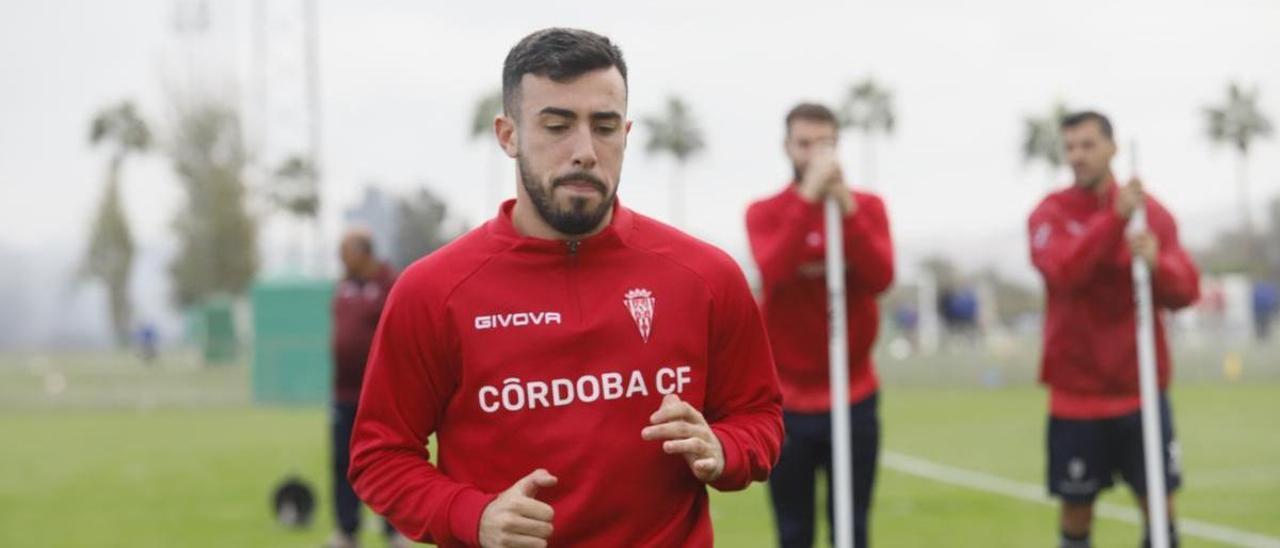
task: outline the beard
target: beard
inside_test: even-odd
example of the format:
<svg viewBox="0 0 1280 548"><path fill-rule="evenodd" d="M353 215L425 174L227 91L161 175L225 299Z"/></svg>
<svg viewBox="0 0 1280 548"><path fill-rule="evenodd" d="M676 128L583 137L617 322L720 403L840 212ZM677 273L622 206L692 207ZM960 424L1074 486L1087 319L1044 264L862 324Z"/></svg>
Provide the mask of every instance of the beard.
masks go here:
<svg viewBox="0 0 1280 548"><path fill-rule="evenodd" d="M1078 184L1088 188L1097 188L1099 184L1103 183L1108 173L1104 170L1091 170L1086 167L1078 169L1072 166L1072 174Z"/></svg>
<svg viewBox="0 0 1280 548"><path fill-rule="evenodd" d="M558 232L571 236L579 236L597 229L614 205L616 192L611 193L605 183L593 174L583 171L576 171L556 177L548 183L540 179L529 169L523 154L517 154L517 162L522 184L540 217ZM601 194L602 198L598 206L591 207L587 198L579 196L572 197L565 208L557 205L552 195L555 189L569 182L589 184Z"/></svg>

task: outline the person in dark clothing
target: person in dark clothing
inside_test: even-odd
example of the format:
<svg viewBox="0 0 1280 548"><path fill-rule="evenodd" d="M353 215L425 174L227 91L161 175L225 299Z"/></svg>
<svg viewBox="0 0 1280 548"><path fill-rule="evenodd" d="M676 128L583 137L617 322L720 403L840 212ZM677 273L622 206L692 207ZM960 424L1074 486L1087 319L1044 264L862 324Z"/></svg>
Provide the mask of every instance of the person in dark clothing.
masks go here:
<svg viewBox="0 0 1280 548"><path fill-rule="evenodd" d="M1267 281L1261 281L1254 284L1253 289L1253 314L1256 340L1265 342L1269 337L1272 323L1280 306L1280 294L1275 283Z"/></svg>
<svg viewBox="0 0 1280 548"><path fill-rule="evenodd" d="M359 546L357 534L360 526L360 503L347 478L350 456L349 445L367 358L382 310L395 278L394 269L376 257L371 234L363 229L352 229L345 234L340 245L340 255L345 271L344 276L335 289L332 305L333 404L331 413L333 494L337 529L326 548L354 548ZM384 529L391 547L408 547L410 543L384 520Z"/></svg>

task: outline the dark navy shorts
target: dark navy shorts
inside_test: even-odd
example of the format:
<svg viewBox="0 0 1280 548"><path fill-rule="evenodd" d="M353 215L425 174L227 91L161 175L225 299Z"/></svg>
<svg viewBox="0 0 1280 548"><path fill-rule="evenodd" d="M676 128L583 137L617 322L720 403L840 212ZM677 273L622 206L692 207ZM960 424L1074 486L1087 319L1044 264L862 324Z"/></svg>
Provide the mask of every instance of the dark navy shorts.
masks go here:
<svg viewBox="0 0 1280 548"><path fill-rule="evenodd" d="M1135 412L1121 417L1083 420L1049 417L1047 440L1049 463L1047 476L1049 493L1066 501L1077 503L1091 503L1101 491L1112 486L1118 474L1138 496L1146 496L1145 464L1142 437L1141 412ZM1172 494L1182 482L1180 450L1174 435L1171 412L1167 397L1162 394L1160 404L1162 440L1167 492Z"/></svg>

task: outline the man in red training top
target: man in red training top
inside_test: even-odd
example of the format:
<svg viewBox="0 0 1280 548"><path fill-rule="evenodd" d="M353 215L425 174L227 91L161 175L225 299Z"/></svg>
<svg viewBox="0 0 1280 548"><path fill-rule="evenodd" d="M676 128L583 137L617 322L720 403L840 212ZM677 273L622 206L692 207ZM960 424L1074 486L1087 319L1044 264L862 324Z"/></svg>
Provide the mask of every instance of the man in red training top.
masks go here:
<svg viewBox="0 0 1280 548"><path fill-rule="evenodd" d="M518 166L517 199L502 204L495 218L407 268L391 294L372 352L353 437L351 479L360 497L412 539L450 546L712 546L707 486L732 491L765 479L777 458L782 436L780 394L764 328L742 272L726 253L619 205L616 196L628 132L626 65L618 48L605 37L582 30L551 28L528 35L510 50L503 67L504 113L493 123L499 143ZM433 467L424 446L432 433L437 436L438 462Z"/></svg>
<svg viewBox="0 0 1280 548"><path fill-rule="evenodd" d="M1114 476L1120 475L1145 506L1146 481L1141 430L1132 258L1136 254L1151 267L1154 305L1159 309L1179 309L1198 299L1199 273L1179 242L1175 220L1161 204L1144 193L1141 181L1133 179L1123 186L1116 183L1110 164L1116 150L1111 122L1098 112L1083 112L1067 116L1061 125L1066 155L1076 178L1072 187L1049 194L1032 212L1028 225L1032 261L1045 280L1047 299L1041 381L1049 387L1048 464L1048 490L1061 500L1061 548L1089 548L1094 501L1099 492L1113 485ZM1170 361L1162 314L1154 314L1164 460L1172 526L1173 493L1181 483L1180 464L1166 392L1170 378ZM1127 237L1126 225L1138 205L1144 203L1149 230ZM1176 529L1169 536L1177 545Z"/></svg>
<svg viewBox="0 0 1280 548"><path fill-rule="evenodd" d="M781 546L812 546L815 526L814 495L816 469L826 469L828 481L828 520L833 513L830 487L832 451L828 349L828 307L825 280L825 242L823 201L834 197L842 207L848 323L849 401L838 404L848 407L851 425L855 546L868 546L868 516L874 484L879 443L878 384L870 354L880 324L876 298L890 286L894 274L893 252L886 209L880 198L870 193L850 190L834 154L839 128L833 112L823 105L804 103L793 108L786 117L785 150L793 166L794 178L780 193L751 205L747 213L747 227L752 251L761 273L763 315L771 339L783 394L786 441L769 485Z"/></svg>
<svg viewBox="0 0 1280 548"><path fill-rule="evenodd" d="M332 303L333 406L331 415L332 467L332 484L336 530L326 546L330 548L354 548L359 546L358 535L361 521L360 504L347 478L350 457L349 446L369 350L388 294L395 280L394 270L375 254L372 234L363 229L351 229L343 236L340 246L340 258L344 268L344 277L336 286ZM384 532L388 538L388 545L395 548L409 545L388 522L384 522Z"/></svg>

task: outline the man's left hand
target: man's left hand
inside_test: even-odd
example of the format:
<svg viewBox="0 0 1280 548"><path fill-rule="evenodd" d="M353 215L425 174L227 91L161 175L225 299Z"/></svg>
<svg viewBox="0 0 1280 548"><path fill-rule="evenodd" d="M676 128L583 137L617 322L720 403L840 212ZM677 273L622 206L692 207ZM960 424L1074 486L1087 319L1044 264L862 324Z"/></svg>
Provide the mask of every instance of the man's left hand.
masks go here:
<svg viewBox="0 0 1280 548"><path fill-rule="evenodd" d="M845 217L853 216L857 211L857 205L851 190L842 180L834 180L829 185L828 190L828 194L831 198L835 199Z"/></svg>
<svg viewBox="0 0 1280 548"><path fill-rule="evenodd" d="M1132 256L1141 257L1153 271L1156 267L1159 250L1159 242L1155 235L1149 231L1145 231L1131 236L1129 243Z"/></svg>
<svg viewBox="0 0 1280 548"><path fill-rule="evenodd" d="M666 395L659 409L651 415L651 425L641 430L642 438L646 440L663 440L663 451L668 454L684 456L694 475L702 482L709 483L719 478L724 469L724 457L722 445L701 413L690 404L680 399L676 394Z"/></svg>

